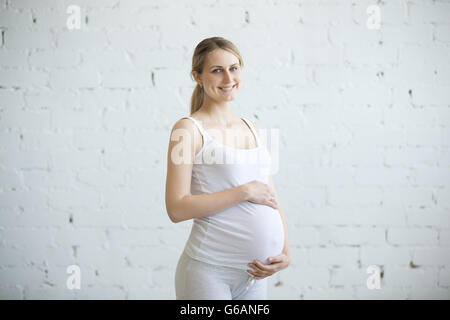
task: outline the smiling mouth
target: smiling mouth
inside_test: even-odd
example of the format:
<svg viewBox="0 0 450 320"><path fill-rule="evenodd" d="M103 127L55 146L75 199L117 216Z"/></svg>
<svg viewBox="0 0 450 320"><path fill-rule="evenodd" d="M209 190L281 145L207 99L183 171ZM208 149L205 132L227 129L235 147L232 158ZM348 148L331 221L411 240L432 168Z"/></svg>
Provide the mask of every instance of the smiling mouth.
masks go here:
<svg viewBox="0 0 450 320"><path fill-rule="evenodd" d="M231 87L219 87L220 90L224 92L230 92L238 85L236 84Z"/></svg>

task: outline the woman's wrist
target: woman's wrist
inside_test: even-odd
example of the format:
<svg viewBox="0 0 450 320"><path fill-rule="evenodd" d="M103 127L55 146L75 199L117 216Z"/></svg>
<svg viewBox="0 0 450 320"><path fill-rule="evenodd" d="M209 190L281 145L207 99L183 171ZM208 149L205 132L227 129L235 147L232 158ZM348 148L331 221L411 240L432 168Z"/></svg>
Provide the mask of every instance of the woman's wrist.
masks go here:
<svg viewBox="0 0 450 320"><path fill-rule="evenodd" d="M248 199L248 189L246 184L242 184L244 185L238 185L240 186L236 187L239 191L239 193L241 201L247 201Z"/></svg>

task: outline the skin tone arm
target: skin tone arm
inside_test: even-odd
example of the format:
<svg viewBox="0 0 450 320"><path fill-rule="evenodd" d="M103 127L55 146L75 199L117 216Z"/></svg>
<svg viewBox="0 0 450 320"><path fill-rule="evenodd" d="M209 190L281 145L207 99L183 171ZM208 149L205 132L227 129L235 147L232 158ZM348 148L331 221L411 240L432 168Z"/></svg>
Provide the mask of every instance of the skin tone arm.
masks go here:
<svg viewBox="0 0 450 320"><path fill-rule="evenodd" d="M247 265L255 270L246 270L251 274L255 277L254 278L259 280L272 275L277 272L289 266L291 259L290 251L289 246L289 241L287 224L285 215L278 198L278 194L276 192L274 183L271 173L269 176L269 185L272 189L275 195L277 206L283 222L285 238L284 247L281 254L277 256L273 257L269 257L270 265L264 265L261 261L255 260ZM260 140L265 148L266 146L264 139L261 139L260 127L253 121L254 126L258 132Z"/></svg>

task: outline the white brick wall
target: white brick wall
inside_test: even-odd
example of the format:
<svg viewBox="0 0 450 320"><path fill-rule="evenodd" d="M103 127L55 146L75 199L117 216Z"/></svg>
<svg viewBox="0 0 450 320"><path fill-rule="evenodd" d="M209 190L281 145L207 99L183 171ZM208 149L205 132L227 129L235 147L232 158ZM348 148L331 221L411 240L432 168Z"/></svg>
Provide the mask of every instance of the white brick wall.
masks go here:
<svg viewBox="0 0 450 320"><path fill-rule="evenodd" d="M273 1L270 6L259 1L229 1L95 0L0 0L0 299L174 299L175 266L190 232L191 221L173 225L166 214L164 200L168 137L174 122L189 113L189 101L194 84L189 75L193 48L204 38L218 35L232 40L243 54L245 86L232 108L236 114L254 119L264 128L280 128L280 165L274 179L288 220L292 261L291 266L269 278L269 299L450 299L450 1L426 0L361 1L339 0L321 1L307 0ZM68 290L66 268L73 263L81 267L81 290ZM377 264L382 270L381 289L368 290L366 268ZM66 26L68 5L81 7L81 30L68 30ZM379 4L382 28L373 31L367 27L367 6Z"/></svg>

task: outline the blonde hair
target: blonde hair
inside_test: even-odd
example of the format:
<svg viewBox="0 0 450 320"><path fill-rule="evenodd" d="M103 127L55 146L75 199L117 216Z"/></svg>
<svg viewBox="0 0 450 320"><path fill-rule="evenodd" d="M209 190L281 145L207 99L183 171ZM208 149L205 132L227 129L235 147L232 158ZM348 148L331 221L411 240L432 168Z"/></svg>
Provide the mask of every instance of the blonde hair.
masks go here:
<svg viewBox="0 0 450 320"><path fill-rule="evenodd" d="M242 58L237 48L232 42L221 37L211 37L203 40L197 45L194 51L192 62L191 79L192 77L192 72L195 71L199 74L201 74L203 70L206 59L209 53L217 49L221 49L226 50L230 52L236 56L239 60L240 65L242 68L244 64ZM191 97L190 110L190 116L201 107L203 103L204 97L204 92L202 86L201 88L198 83L195 88Z"/></svg>

